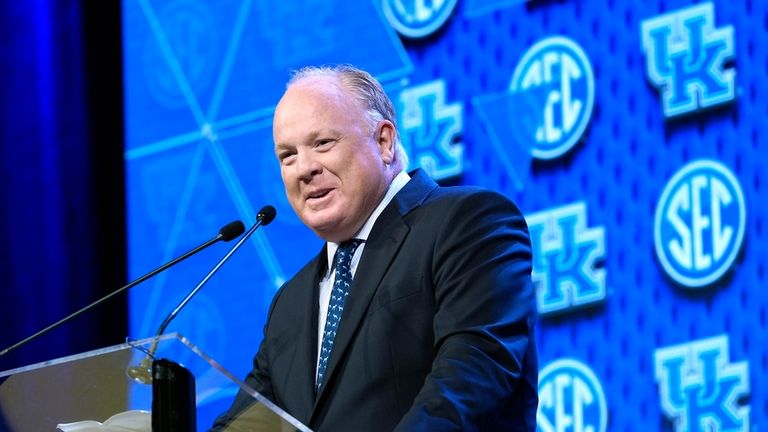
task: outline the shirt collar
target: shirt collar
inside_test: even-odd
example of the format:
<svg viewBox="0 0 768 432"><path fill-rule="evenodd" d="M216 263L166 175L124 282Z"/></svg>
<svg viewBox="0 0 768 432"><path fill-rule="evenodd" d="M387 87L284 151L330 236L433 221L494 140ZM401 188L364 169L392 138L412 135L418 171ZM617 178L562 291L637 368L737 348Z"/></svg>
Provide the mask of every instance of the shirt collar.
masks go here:
<svg viewBox="0 0 768 432"><path fill-rule="evenodd" d="M366 241L377 219L394 197L406 184L412 178L403 169L391 182L384 196L358 232L353 238L360 239ZM327 267L330 271L336 251L339 247L339 243L327 242Z"/></svg>

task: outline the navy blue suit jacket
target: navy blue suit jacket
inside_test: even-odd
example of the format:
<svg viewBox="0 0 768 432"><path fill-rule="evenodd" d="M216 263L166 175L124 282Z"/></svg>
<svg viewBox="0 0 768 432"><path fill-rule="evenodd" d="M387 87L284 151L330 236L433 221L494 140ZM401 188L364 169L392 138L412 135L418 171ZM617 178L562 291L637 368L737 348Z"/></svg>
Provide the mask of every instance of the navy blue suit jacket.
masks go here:
<svg viewBox="0 0 768 432"><path fill-rule="evenodd" d="M317 349L318 284L327 269L325 248L278 291L271 305L263 340L245 382L315 431L534 431L537 405L537 361L534 341L535 297L531 281L531 249L526 222L516 206L500 194L474 187L440 187L419 169L378 218L367 241L348 296L326 372L326 381L318 395L314 391ZM249 405L250 397L240 394L229 413L219 418L219 425Z"/></svg>

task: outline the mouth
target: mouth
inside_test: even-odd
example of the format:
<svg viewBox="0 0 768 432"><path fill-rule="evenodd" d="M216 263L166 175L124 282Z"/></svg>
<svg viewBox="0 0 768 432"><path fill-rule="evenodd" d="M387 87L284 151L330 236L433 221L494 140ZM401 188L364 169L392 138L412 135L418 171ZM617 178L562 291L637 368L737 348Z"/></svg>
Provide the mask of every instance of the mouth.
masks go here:
<svg viewBox="0 0 768 432"><path fill-rule="evenodd" d="M327 188L329 189L319 189L311 192L307 194L305 200L310 203L313 203L321 201L328 196L333 189Z"/></svg>

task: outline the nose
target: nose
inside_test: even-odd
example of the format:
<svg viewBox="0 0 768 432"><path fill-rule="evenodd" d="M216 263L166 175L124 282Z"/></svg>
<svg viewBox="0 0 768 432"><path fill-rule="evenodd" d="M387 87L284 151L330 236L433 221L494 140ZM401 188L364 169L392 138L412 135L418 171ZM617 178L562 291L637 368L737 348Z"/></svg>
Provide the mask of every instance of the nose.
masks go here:
<svg viewBox="0 0 768 432"><path fill-rule="evenodd" d="M300 151L297 155L296 166L298 177L303 181L307 182L311 181L313 176L320 174L322 171L322 165L313 156L312 152Z"/></svg>

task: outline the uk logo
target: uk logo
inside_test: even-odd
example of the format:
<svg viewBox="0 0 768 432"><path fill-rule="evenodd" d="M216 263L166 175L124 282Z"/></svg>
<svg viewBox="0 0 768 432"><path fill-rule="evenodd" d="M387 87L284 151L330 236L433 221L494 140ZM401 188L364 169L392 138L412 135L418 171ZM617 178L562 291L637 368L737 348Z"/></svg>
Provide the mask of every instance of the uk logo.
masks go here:
<svg viewBox="0 0 768 432"><path fill-rule="evenodd" d="M458 138L463 131L463 105L459 103L445 104L445 82L441 79L403 90L399 95L400 131L404 148L412 161L423 169L435 180L439 180L457 176L464 172L463 155L464 148Z"/></svg>
<svg viewBox="0 0 768 432"><path fill-rule="evenodd" d="M599 381L593 372L587 365L572 359L560 359L549 364L540 372L539 385L539 407L537 413L537 425L539 430L543 432L550 432L571 430L576 431L605 432L608 418L607 406L604 392Z"/></svg>
<svg viewBox="0 0 768 432"><path fill-rule="evenodd" d="M656 254L665 272L675 281L685 287L694 288L704 287L718 280L733 264L743 244L746 224L746 211L744 197L741 187L734 175L724 165L712 160L697 160L687 165L675 174L665 187L656 209L654 228L654 239Z"/></svg>
<svg viewBox="0 0 768 432"><path fill-rule="evenodd" d="M533 265L532 278L537 294L537 305L541 315L559 313L603 301L606 297L606 273L604 268L598 267L605 256L605 232L603 227L588 228L586 205L583 201L533 214L526 218L533 247Z"/></svg>
<svg viewBox="0 0 768 432"><path fill-rule="evenodd" d="M458 1L456 0L382 0L383 11L386 18L397 32L404 36L412 38L421 38L430 35L440 28L448 19L451 15Z"/></svg>
<svg viewBox="0 0 768 432"><path fill-rule="evenodd" d="M579 45L566 37L556 36L539 41L527 51L516 68L510 86L512 93L526 93L535 100L533 136L528 138L532 143L531 153L534 158L543 159L557 158L572 148L582 136L590 120L594 102L594 77L591 65L586 55Z"/></svg>
<svg viewBox="0 0 768 432"><path fill-rule="evenodd" d="M734 31L732 25L715 29L714 10L714 3L707 2L642 21L641 28L643 49L646 56L646 70L650 82L661 91L665 116L669 118L722 104L735 99L735 72L733 68L725 69L726 63L734 58Z"/></svg>
<svg viewBox="0 0 768 432"><path fill-rule="evenodd" d="M655 350L655 379L659 386L659 392L663 413L673 423L675 432L701 431L746 432L750 429L750 408L748 404L740 405L738 400L748 396L750 391L748 364L746 361L735 363L729 361L729 343L727 334L715 337Z"/></svg>

